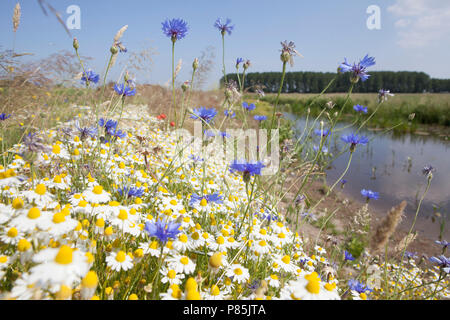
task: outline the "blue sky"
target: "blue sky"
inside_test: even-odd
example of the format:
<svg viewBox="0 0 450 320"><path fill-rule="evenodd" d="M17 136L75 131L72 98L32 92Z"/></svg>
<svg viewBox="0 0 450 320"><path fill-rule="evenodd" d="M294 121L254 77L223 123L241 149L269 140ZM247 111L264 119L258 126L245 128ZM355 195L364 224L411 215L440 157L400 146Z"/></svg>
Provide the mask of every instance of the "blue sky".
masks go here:
<svg viewBox="0 0 450 320"><path fill-rule="evenodd" d="M80 43L80 54L95 58L88 66L100 74L104 71L113 37L122 26L129 25L122 39L129 51L136 51L151 46L155 52L150 74L136 74L137 81L164 84L171 78L171 41L161 32L161 22L168 18L182 18L189 24L189 34L176 43L176 61L181 58L183 62L178 80L182 81L190 79L192 61L208 46L213 46L216 58L206 88L210 88L217 84L221 74L221 37L219 31L212 26L218 17L233 19L234 30L231 36L226 35L226 70L232 73L237 56L252 61L251 72L280 71L281 65L279 58L280 40L294 41L298 50L305 58L297 58L293 68L288 67L288 71L334 71L345 56L351 61L356 61L367 53L375 57L377 64L371 70L394 70L423 71L436 78L450 78L450 65L447 60L450 49L450 0L355 0L337 1L331 0L311 1L289 0L228 1L204 0L182 1L177 0L161 1L135 0L131 1L104 0L46 0L61 12L64 22L69 16L65 9L70 5L78 5L81 10L81 30L70 30ZM45 16L35 0L21 0L22 16L16 37L15 48L17 52L33 52L36 59L61 50L72 50L72 41L54 16ZM11 16L17 0L2 0L0 6L0 27L2 31L0 43L3 49L12 47L13 41ZM369 30L365 24L369 15L365 12L369 5L377 5L381 10L381 30ZM118 63L111 72L110 80L116 80L124 67Z"/></svg>

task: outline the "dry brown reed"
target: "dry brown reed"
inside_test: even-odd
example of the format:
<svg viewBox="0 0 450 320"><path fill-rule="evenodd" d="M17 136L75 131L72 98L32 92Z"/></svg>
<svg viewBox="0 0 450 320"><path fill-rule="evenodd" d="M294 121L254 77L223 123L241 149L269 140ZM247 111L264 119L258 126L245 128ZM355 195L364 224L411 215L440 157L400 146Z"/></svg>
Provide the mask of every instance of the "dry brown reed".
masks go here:
<svg viewBox="0 0 450 320"><path fill-rule="evenodd" d="M400 204L392 208L382 222L380 223L371 239L371 250L373 254L378 253L383 250L389 239L393 233L394 233L402 219L404 210L406 206L406 201L402 201Z"/></svg>

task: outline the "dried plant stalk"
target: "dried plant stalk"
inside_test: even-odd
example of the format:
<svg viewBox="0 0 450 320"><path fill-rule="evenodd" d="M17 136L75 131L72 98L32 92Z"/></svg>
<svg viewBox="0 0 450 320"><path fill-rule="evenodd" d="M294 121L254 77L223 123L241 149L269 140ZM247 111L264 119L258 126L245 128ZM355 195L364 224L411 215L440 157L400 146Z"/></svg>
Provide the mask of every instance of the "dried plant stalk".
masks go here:
<svg viewBox="0 0 450 320"><path fill-rule="evenodd" d="M19 3L17 3L14 9L13 20L12 18L13 24L13 31L16 32L19 26L20 22L21 12L21 8Z"/></svg>
<svg viewBox="0 0 450 320"><path fill-rule="evenodd" d="M402 218L404 210L406 206L406 201L402 201L398 206L392 208L389 212L385 218L380 224L371 240L372 253L375 253L380 251L384 248L390 237L395 231Z"/></svg>

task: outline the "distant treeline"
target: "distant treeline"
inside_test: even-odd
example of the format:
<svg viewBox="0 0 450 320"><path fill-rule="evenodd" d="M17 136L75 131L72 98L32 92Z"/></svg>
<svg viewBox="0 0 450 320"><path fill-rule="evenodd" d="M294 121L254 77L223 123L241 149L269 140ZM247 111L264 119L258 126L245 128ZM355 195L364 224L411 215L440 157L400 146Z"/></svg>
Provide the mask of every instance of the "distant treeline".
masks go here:
<svg viewBox="0 0 450 320"><path fill-rule="evenodd" d="M378 92L381 88L397 93L417 93L430 92L434 93L445 92L450 92L450 79L433 79L424 72L410 72L374 71L369 73L370 77L366 82L359 81L354 87L353 92L358 93L369 93ZM349 74L343 74L316 72L286 72L282 93L319 93L327 86L332 79L336 78L326 92L346 92L349 88ZM245 75L245 86L250 92L254 92L259 86L265 93L274 93L278 92L281 79L281 72L254 72ZM236 74L227 74L227 80L233 79L238 82ZM220 81L221 85L223 84L223 76ZM240 76L242 81L242 72Z"/></svg>

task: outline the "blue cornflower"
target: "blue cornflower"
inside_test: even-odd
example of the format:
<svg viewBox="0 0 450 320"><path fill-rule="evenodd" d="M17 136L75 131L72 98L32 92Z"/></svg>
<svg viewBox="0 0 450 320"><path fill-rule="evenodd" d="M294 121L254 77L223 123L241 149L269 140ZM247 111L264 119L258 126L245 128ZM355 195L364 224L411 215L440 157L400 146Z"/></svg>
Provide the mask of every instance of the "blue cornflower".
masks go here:
<svg viewBox="0 0 450 320"><path fill-rule="evenodd" d="M326 136L330 133L329 129L322 129L324 130L319 129L315 129L314 132L317 136L321 136L325 137Z"/></svg>
<svg viewBox="0 0 450 320"><path fill-rule="evenodd" d="M347 180L346 179L342 179L341 182L341 188L343 189L345 185L347 182Z"/></svg>
<svg viewBox="0 0 450 320"><path fill-rule="evenodd" d="M133 88L127 85L126 87L124 84L114 84L114 89L119 95L128 96L134 96L136 92L136 88Z"/></svg>
<svg viewBox="0 0 450 320"><path fill-rule="evenodd" d="M166 223L161 221L155 222L146 222L145 226L145 230L149 235L151 237L157 237L161 243L166 243L169 239L173 239L182 231L178 230L182 223L178 223L170 222Z"/></svg>
<svg viewBox="0 0 450 320"><path fill-rule="evenodd" d="M118 137L123 138L126 136L126 133L119 129L117 129L114 127L115 128L110 128L107 132L110 136L114 137Z"/></svg>
<svg viewBox="0 0 450 320"><path fill-rule="evenodd" d="M364 136L360 136L356 135L353 133L350 134L345 136L341 136L341 140L347 143L351 144L350 149L351 152L353 152L357 144L361 144L364 145L368 143L369 142L368 138Z"/></svg>
<svg viewBox="0 0 450 320"><path fill-rule="evenodd" d="M0 116L0 120L3 121L11 117L11 114L7 115L6 113L1 113Z"/></svg>
<svg viewBox="0 0 450 320"><path fill-rule="evenodd" d="M379 199L379 194L380 193L369 190L363 189L361 191L361 195L365 196L368 202L369 199L373 199L375 200Z"/></svg>
<svg viewBox="0 0 450 320"><path fill-rule="evenodd" d="M102 118L100 118L98 123L100 127L104 127L107 131L111 129L112 128L116 128L117 124L117 121L110 119L106 121Z"/></svg>
<svg viewBox="0 0 450 320"><path fill-rule="evenodd" d="M206 203L208 203L212 202L220 204L223 203L222 198L218 193L213 193L213 194L201 196L194 194L191 195L190 204L192 207L195 203L200 202L201 204L202 199L206 199Z"/></svg>
<svg viewBox="0 0 450 320"><path fill-rule="evenodd" d="M196 156L192 154L187 157L195 162L203 161L203 158L198 157L200 156Z"/></svg>
<svg viewBox="0 0 450 320"><path fill-rule="evenodd" d="M181 40L187 34L188 28L187 24L184 20L180 19L173 19L169 20L167 19L166 21L162 23L162 29L164 33L168 38L169 36L174 43L177 40Z"/></svg>
<svg viewBox="0 0 450 320"><path fill-rule="evenodd" d="M251 111L255 109L256 107L254 103L253 105L253 103L249 105L247 102L243 102L242 105L242 107L248 111Z"/></svg>
<svg viewBox="0 0 450 320"><path fill-rule="evenodd" d="M394 96L394 94L390 93L390 90L388 90L380 89L378 93L378 98L380 103L386 101L387 101L387 97L390 96Z"/></svg>
<svg viewBox="0 0 450 320"><path fill-rule="evenodd" d="M225 110L224 113L225 116L230 118L234 118L236 115L236 113L230 110Z"/></svg>
<svg viewBox="0 0 450 320"><path fill-rule="evenodd" d="M323 154L327 154L328 152L328 148L326 146L322 146L322 150L321 150ZM319 146L314 145L313 148L314 151L317 152L319 151Z"/></svg>
<svg viewBox="0 0 450 320"><path fill-rule="evenodd" d="M80 136L80 139L83 140L88 136L92 137L92 138L96 136L97 132L97 127L83 127L83 128L79 126L79 122L77 120L75 123L75 126L79 132Z"/></svg>
<svg viewBox="0 0 450 320"><path fill-rule="evenodd" d="M273 221L278 220L279 217L278 216L276 213L271 214L270 212L268 213L267 214L265 210L264 213L254 213L262 219L264 220Z"/></svg>
<svg viewBox="0 0 450 320"><path fill-rule="evenodd" d="M82 77L81 78L82 84L83 82L87 85L89 82L98 83L99 79L99 75L95 73L91 70L90 69L85 72L84 72Z"/></svg>
<svg viewBox="0 0 450 320"><path fill-rule="evenodd" d="M306 212L301 213L301 217L305 219L308 218L313 221L316 221L317 219L317 217L312 213L306 211Z"/></svg>
<svg viewBox="0 0 450 320"><path fill-rule="evenodd" d="M411 252L407 251L405 251L405 254L406 258L410 259L414 259L417 258L417 257L416 253Z"/></svg>
<svg viewBox="0 0 450 320"><path fill-rule="evenodd" d="M428 165L423 167L422 172L425 176L429 176L430 175L435 171L436 171L436 169L430 165Z"/></svg>
<svg viewBox="0 0 450 320"><path fill-rule="evenodd" d="M450 246L450 242L445 241L447 240L443 240L441 241L435 241L435 243L440 245L443 246L443 247L444 252L447 248L448 247Z"/></svg>
<svg viewBox="0 0 450 320"><path fill-rule="evenodd" d="M134 197L140 197L143 195L144 191L144 189L142 188L128 187L124 187L122 188L118 188L117 191L121 196L125 194L127 195L127 198Z"/></svg>
<svg viewBox="0 0 450 320"><path fill-rule="evenodd" d="M353 290L359 293L372 292L373 290L368 287L369 286L364 285L358 281L354 279L352 279L348 281L348 285L350 290Z"/></svg>
<svg viewBox="0 0 450 320"><path fill-rule="evenodd" d="M353 108L355 111L360 112L366 113L368 112L368 108L361 105L355 105Z"/></svg>
<svg viewBox="0 0 450 320"><path fill-rule="evenodd" d="M267 119L267 116L261 115L256 115L255 114L254 119L258 121L263 121Z"/></svg>
<svg viewBox="0 0 450 320"><path fill-rule="evenodd" d="M233 31L234 26L228 25L231 23L231 19L227 18L226 23L222 23L221 18L219 18L215 21L214 26L215 27L220 30L222 35L226 34L227 32L230 36L231 34L232 29Z"/></svg>
<svg viewBox="0 0 450 320"><path fill-rule="evenodd" d="M221 130L218 134L221 136L223 137L221 138L226 138L230 137L230 135L224 131L222 132Z"/></svg>
<svg viewBox="0 0 450 320"><path fill-rule="evenodd" d="M230 169L229 169L231 173L238 172L242 172L243 176L243 180L247 183L250 179L251 176L257 175L261 175L261 171L263 167L265 167L260 161L254 162L248 162L244 160L240 161L234 160L230 165Z"/></svg>
<svg viewBox="0 0 450 320"><path fill-rule="evenodd" d="M438 265L444 272L449 273L450 273L450 258L447 258L443 255L438 256L440 257L431 257L429 260L434 263L437 263Z"/></svg>
<svg viewBox="0 0 450 320"><path fill-rule="evenodd" d="M344 251L344 257L345 261L354 261L355 259L350 252L349 252L345 250Z"/></svg>
<svg viewBox="0 0 450 320"><path fill-rule="evenodd" d="M367 55L357 64L355 63L352 65L349 64L346 58L345 58L343 63L339 66L339 71L344 73L349 72L353 73L352 74L351 81L355 83L360 79L364 82L365 81L371 76L367 74L367 68L371 66L375 65L375 59L374 57L370 57Z"/></svg>
<svg viewBox="0 0 450 320"><path fill-rule="evenodd" d="M208 123L215 117L217 113L216 109L212 108L208 109L204 107L201 107L193 110L194 115L190 115L192 116L189 118L196 119L200 119Z"/></svg>
<svg viewBox="0 0 450 320"><path fill-rule="evenodd" d="M245 60L242 58L237 58L236 61L236 69L238 69L240 64L241 63Z"/></svg>

